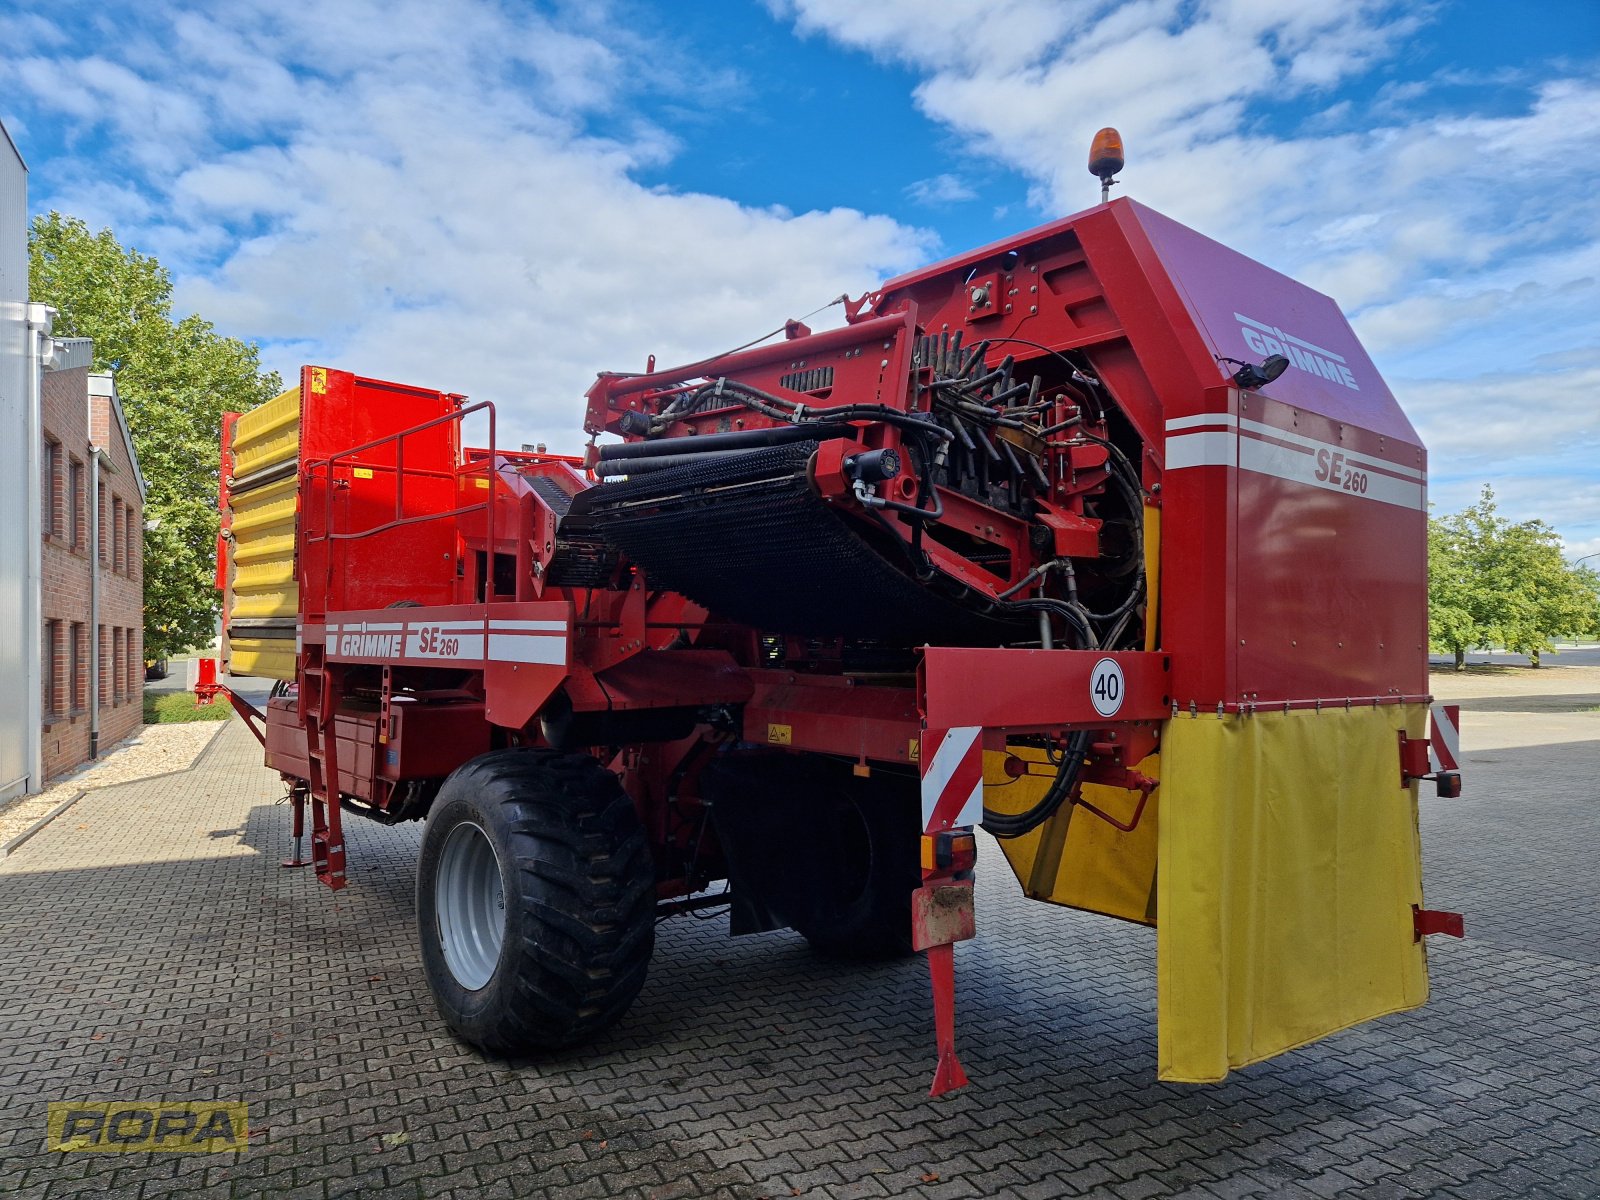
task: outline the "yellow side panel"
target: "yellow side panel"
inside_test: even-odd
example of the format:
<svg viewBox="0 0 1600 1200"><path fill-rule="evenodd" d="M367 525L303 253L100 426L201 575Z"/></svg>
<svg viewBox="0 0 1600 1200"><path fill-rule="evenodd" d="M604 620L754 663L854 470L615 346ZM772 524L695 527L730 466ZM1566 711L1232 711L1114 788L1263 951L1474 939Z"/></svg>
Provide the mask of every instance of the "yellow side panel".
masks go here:
<svg viewBox="0 0 1600 1200"><path fill-rule="evenodd" d="M1150 925L1156 921L1156 890L1158 790L1147 803L1133 831L1123 832L1088 809L1068 804L1037 829L1019 838L1002 839L999 843L1026 896ZM985 754L984 807L1006 814L1022 813L1042 799L1056 771L1043 751L1024 747ZM1127 825L1132 821L1138 805L1139 793L1090 783L1082 788L1083 799ZM1030 763L1030 774L1013 781L1003 769L1008 753ZM1151 756L1137 766L1140 773L1159 779L1160 756Z"/></svg>
<svg viewBox="0 0 1600 1200"><path fill-rule="evenodd" d="M294 617L297 613L298 594L295 576L295 549L297 478L293 476L267 486L253 489L233 498L232 593L230 620Z"/></svg>
<svg viewBox="0 0 1600 1200"><path fill-rule="evenodd" d="M233 446L235 479L245 478L265 468L298 456L300 393L297 387L241 415L236 425Z"/></svg>
<svg viewBox="0 0 1600 1200"><path fill-rule="evenodd" d="M297 478L292 476L269 485L253 489L232 498L233 531L236 537L262 534L276 527L278 533L287 528L292 538L297 502Z"/></svg>
<svg viewBox="0 0 1600 1200"><path fill-rule="evenodd" d="M1425 953L1413 936L1412 906L1423 903L1415 789L1400 787L1397 732L1424 736L1427 707L1414 705L1173 718L1164 731L1158 938L1159 1078L1179 1082L1216 1082L1229 1072L1375 1017L1420 1006L1429 994Z"/></svg>
<svg viewBox="0 0 1600 1200"><path fill-rule="evenodd" d="M300 437L300 393L297 387L240 416L235 428L233 477L236 482L268 469L289 463L290 475L269 484L233 494L229 574L229 666L234 674L281 679L294 678L295 646L292 638L252 638L249 627L239 628L234 623L297 617L298 597L295 568L298 491L297 463Z"/></svg>
<svg viewBox="0 0 1600 1200"><path fill-rule="evenodd" d="M259 639L239 637L229 637L231 673L236 675L286 680L295 678L296 657L295 642L291 639Z"/></svg>

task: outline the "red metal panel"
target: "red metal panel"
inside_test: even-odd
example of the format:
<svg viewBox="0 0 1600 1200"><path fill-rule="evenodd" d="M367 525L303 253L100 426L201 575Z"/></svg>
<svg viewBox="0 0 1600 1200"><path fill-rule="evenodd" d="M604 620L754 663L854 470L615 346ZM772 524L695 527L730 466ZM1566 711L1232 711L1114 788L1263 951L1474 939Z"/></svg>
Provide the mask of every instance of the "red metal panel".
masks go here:
<svg viewBox="0 0 1600 1200"><path fill-rule="evenodd" d="M1233 387L1212 387L1193 404L1169 408L1163 452L1160 553L1160 644L1172 654L1172 696L1179 706L1213 709L1217 703L1236 697L1236 657L1227 649L1237 643L1236 574L1236 445L1231 432L1236 426L1238 393Z"/></svg>
<svg viewBox="0 0 1600 1200"><path fill-rule="evenodd" d="M337 743L338 789L344 793L364 797L372 796L377 738L378 712L340 712L335 719L333 736ZM265 765L270 769L301 779L308 778L310 771L307 755L306 735L294 700L281 698L270 701L267 711Z"/></svg>
<svg viewBox="0 0 1600 1200"><path fill-rule="evenodd" d="M490 749L489 728L482 703L420 703L397 697L392 706L387 740L382 744L378 772L386 779L395 781L444 777L471 758Z"/></svg>
<svg viewBox="0 0 1600 1200"><path fill-rule="evenodd" d="M912 689L856 685L852 679L836 676L811 676L781 671L753 670L754 694L745 708L745 735L748 740L802 750L851 756L863 761L915 763L922 726Z"/></svg>
<svg viewBox="0 0 1600 1200"><path fill-rule="evenodd" d="M1425 464L1421 449L1255 394L1244 394L1239 403L1236 552L1238 699L1266 704L1280 700L1420 694L1426 692L1426 504L1422 474Z"/></svg>
<svg viewBox="0 0 1600 1200"><path fill-rule="evenodd" d="M330 472L324 460L458 410L461 396L360 377L347 372L307 366L301 372L299 571L303 611L318 612L333 608L381 607L398 602L443 604L455 598L457 533L451 520L425 521L339 542L333 551L335 570L328 572L329 543L307 534L355 534L406 517L446 512L454 507L460 427L452 421L372 447L337 462ZM403 491L398 490L397 477L404 474Z"/></svg>
<svg viewBox="0 0 1600 1200"><path fill-rule="evenodd" d="M1172 704L1167 656L1160 653L935 647L926 648L921 669L922 710L929 727L960 727L1061 729L1071 726L1098 728L1118 723L1165 720Z"/></svg>

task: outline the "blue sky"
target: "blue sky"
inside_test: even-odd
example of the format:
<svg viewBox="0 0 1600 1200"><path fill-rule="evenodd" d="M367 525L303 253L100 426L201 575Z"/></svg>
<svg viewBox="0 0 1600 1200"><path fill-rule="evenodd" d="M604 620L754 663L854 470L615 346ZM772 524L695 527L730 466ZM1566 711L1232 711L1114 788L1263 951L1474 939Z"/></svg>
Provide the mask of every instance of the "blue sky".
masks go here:
<svg viewBox="0 0 1600 1200"><path fill-rule="evenodd" d="M159 257L175 276L178 304L262 345L267 362L287 374L309 360L495 399L510 439L577 445L582 392L597 370L703 356L907 268L1090 205L1098 194L1083 165L1089 136L1104 123L1122 128L1130 155L1121 190L1338 298L1430 446L1434 502L1456 509L1491 482L1509 515L1551 520L1576 555L1600 550L1600 4L1590 0L1282 3L1278 0L875 0L720 0L698 4L331 0L313 7L254 0L162 4L13 0L0 13L0 114L31 165L31 207L72 212Z"/></svg>

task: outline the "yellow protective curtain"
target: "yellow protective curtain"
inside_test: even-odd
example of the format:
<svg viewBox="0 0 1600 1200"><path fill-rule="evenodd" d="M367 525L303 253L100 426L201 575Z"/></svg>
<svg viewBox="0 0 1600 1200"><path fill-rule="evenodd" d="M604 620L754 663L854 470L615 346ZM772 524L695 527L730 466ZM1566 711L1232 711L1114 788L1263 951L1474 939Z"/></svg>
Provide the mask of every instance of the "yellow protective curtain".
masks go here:
<svg viewBox="0 0 1600 1200"><path fill-rule="evenodd" d="M1173 717L1163 732L1159 836L1158 941L1159 1078L1197 1083L1221 1081L1227 1073L1372 1018L1420 1006L1429 993L1425 953L1413 937L1412 905L1423 903L1415 789L1399 786L1398 732L1421 738L1427 729L1425 705Z"/></svg>
<svg viewBox="0 0 1600 1200"><path fill-rule="evenodd" d="M1124 824L1138 824L1124 832L1082 806L1066 805L1033 832L998 842L1027 897L1150 925L1156 921L1156 877L1160 792L1158 788L1140 812L1138 792L1089 783L1082 786L1083 799ZM1007 814L1021 813L1034 806L1045 794L1057 770L1042 750L1016 746L1006 753L990 752L985 755L984 807ZM1003 769L1008 756L1029 763L1030 775L1014 779ZM1160 757L1152 754L1136 767L1141 774L1160 779Z"/></svg>

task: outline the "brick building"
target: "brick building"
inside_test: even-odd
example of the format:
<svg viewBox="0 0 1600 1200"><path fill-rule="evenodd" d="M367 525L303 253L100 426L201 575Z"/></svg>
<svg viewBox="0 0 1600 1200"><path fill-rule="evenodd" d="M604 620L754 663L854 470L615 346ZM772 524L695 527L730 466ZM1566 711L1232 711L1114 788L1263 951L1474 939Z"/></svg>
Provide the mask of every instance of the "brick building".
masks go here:
<svg viewBox="0 0 1600 1200"><path fill-rule="evenodd" d="M143 631L142 507L145 487L112 376L92 373L86 365L44 372L40 391L41 637L42 748L44 777L58 775L125 738L142 725ZM87 346L69 346L73 361L87 360Z"/></svg>

